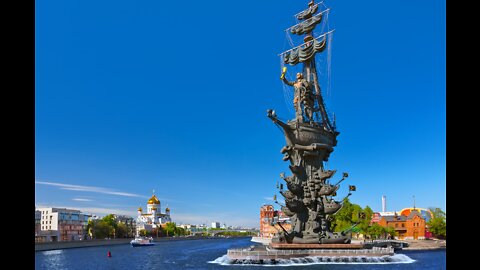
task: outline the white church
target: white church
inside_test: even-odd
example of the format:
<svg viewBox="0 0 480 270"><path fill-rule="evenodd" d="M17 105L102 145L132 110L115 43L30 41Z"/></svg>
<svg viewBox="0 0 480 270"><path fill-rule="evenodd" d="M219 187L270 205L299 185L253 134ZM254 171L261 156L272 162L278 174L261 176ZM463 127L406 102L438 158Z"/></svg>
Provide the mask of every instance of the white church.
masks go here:
<svg viewBox="0 0 480 270"><path fill-rule="evenodd" d="M161 225L171 221L170 214L170 210L168 207L165 209L165 213L161 213L161 203L157 197L154 194L147 202L147 211L145 214L142 209L143 208L138 208L138 215L136 221L136 232L139 236L139 231L143 229L149 232L156 228L160 227Z"/></svg>

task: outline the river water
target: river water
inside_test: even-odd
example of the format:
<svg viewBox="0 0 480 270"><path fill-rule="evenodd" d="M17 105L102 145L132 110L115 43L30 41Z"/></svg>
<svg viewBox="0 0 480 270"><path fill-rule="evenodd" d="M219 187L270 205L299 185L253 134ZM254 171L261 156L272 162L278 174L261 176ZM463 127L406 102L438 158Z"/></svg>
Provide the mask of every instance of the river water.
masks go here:
<svg viewBox="0 0 480 270"><path fill-rule="evenodd" d="M230 238L226 239L212 239L165 241L156 242L156 246L138 247L132 247L128 244L122 245L81 248L35 252L35 269L42 269L139 269L220 269L227 270L266 269L270 270L277 269L322 269L334 270L379 269L446 269L446 250L420 251L400 251L395 257L394 262L384 263L378 262L360 263L336 263L285 261L280 265L229 265L225 257L227 249L234 248L244 248L253 244L249 238ZM109 250L113 257L106 257Z"/></svg>

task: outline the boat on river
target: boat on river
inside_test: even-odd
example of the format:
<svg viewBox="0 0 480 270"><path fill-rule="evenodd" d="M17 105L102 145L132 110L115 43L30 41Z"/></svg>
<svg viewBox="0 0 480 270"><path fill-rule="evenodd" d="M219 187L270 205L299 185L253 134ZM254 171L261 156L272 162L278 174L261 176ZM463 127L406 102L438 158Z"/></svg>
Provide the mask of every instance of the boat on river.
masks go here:
<svg viewBox="0 0 480 270"><path fill-rule="evenodd" d="M132 247L145 246L151 246L155 245L155 244L152 237L146 238L148 237L138 237L138 236L134 238L136 239L131 240L130 244L131 244Z"/></svg>

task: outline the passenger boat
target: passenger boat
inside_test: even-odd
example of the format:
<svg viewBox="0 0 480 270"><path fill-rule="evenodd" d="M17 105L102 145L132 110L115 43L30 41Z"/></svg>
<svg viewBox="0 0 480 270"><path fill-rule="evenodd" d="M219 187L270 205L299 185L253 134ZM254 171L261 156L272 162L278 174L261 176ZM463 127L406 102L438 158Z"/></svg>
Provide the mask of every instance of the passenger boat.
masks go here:
<svg viewBox="0 0 480 270"><path fill-rule="evenodd" d="M130 243L132 247L143 246L150 246L155 245L155 244L152 237L147 238L145 237L140 237L136 236L135 239L130 242Z"/></svg>

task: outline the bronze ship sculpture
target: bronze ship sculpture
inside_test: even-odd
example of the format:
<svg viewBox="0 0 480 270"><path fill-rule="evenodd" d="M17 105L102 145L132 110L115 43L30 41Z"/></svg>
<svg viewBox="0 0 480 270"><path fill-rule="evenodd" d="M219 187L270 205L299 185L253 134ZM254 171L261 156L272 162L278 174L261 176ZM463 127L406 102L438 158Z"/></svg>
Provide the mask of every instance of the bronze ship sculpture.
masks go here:
<svg viewBox="0 0 480 270"><path fill-rule="evenodd" d="M328 10L322 2L315 4L313 0L308 3L308 8L297 14L296 18L300 23L287 29L288 33L302 37L301 44L280 54L282 65L288 64L302 69L296 75L296 81L288 81L286 77L287 67L283 67L280 78L285 84L294 88L293 99L293 106L295 110L295 118L287 121L280 120L273 109L267 110L267 115L281 130L285 138L286 144L280 151L283 155L283 160L288 162L292 174L288 176L281 172L280 177L286 183L276 183L284 202L277 202L277 194L272 199L281 206L281 211L290 218L291 229L286 230L279 221L280 217L273 217L270 224L278 230L270 242L241 249L229 249L224 257L218 258L215 262L231 264L284 264L297 263L374 262L392 262L395 254L392 246L380 247L367 246L360 242L352 243L351 230L360 223L355 223L349 228L340 232L332 232L331 227L332 217L342 208L344 200L357 190L355 185L349 185L349 194L342 200L336 200L337 192L340 188L340 183L349 177L348 173L344 172L341 179L334 184L330 181L337 171L326 169L324 164L336 146L339 133L336 128L334 117L330 117L326 108L320 87L316 57L329 46L328 36L334 31L329 31L319 35L313 32L316 26L320 25ZM359 213L359 220L365 219L365 213Z"/></svg>
<svg viewBox="0 0 480 270"><path fill-rule="evenodd" d="M296 15L296 19L301 22L287 30L292 34L303 36L304 43L280 54L283 63L294 66L299 64L303 65L302 72L296 73L296 81L288 81L286 77L286 67L284 67L280 78L286 85L294 87L294 100L295 118L286 122L279 120L274 110L268 110L267 115L284 133L286 144L280 151L284 155L283 160L288 161L292 175L286 177L282 173L282 177L289 191L279 190L286 202L281 211L290 217L293 229L289 232L282 230L272 239L272 243L280 243L327 244L337 243L348 244L352 241L349 231L339 232L331 232L329 218L342 208L342 202L333 199L339 187L339 183L349 176L345 172L342 179L335 185L329 184L329 179L335 174L337 170L325 170L324 165L337 144L337 137L339 133L336 128L335 121L331 121L324 102L317 72L316 55L322 53L327 46L327 37L333 30L315 37L313 32L316 26L320 24L327 10L319 11L319 4L310 1L307 9ZM350 186L350 190L354 190L355 186Z"/></svg>

